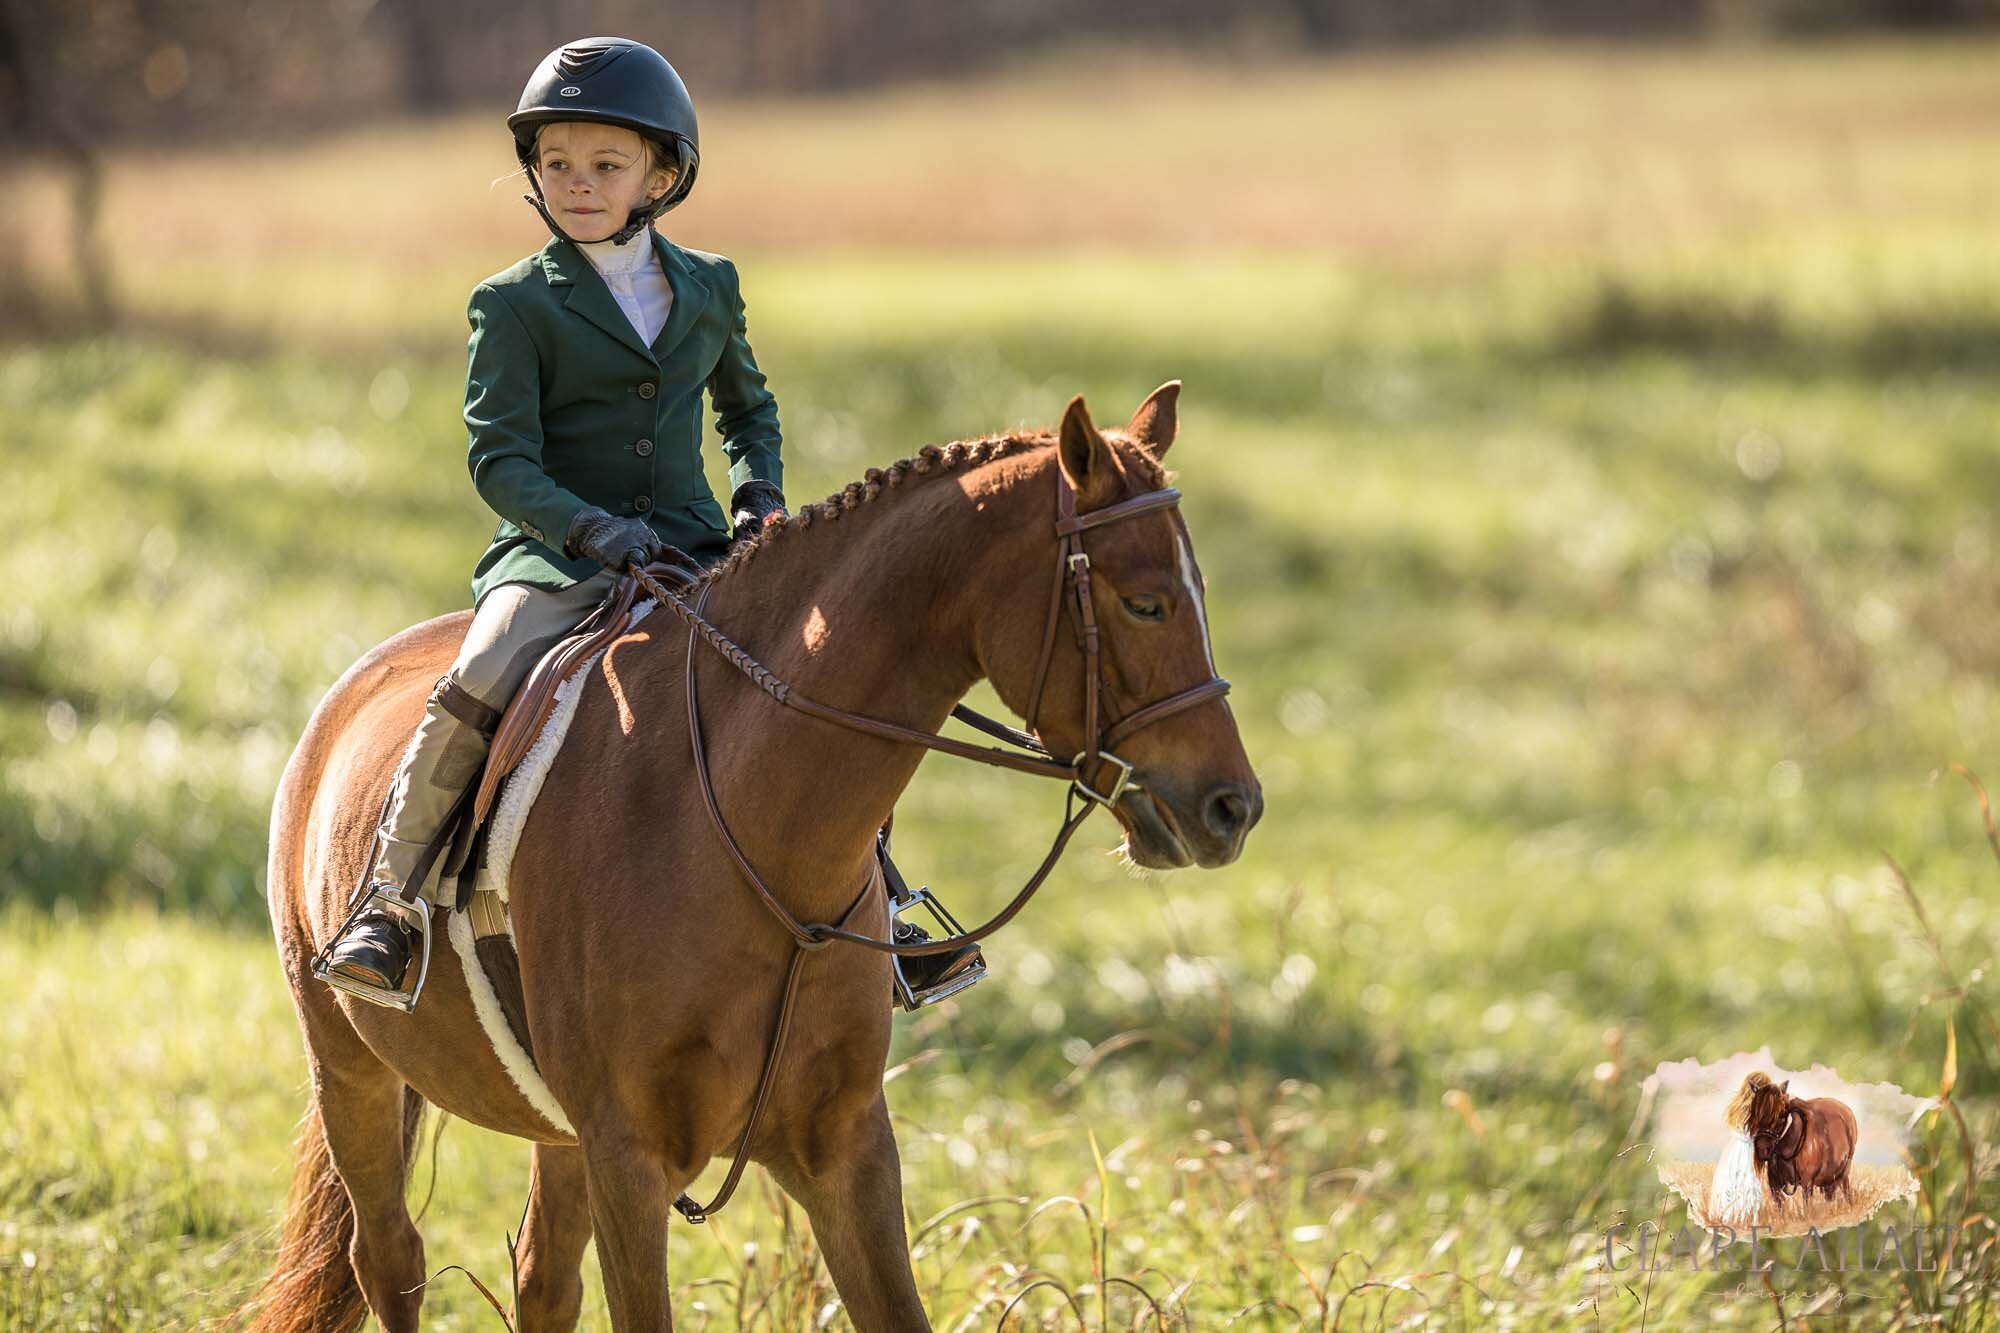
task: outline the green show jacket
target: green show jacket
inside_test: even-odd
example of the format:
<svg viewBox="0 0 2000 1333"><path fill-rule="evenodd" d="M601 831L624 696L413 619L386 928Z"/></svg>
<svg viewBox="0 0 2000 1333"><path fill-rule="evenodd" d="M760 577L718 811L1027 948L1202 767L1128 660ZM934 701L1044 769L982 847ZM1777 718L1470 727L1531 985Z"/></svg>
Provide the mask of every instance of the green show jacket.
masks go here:
<svg viewBox="0 0 2000 1333"><path fill-rule="evenodd" d="M553 238L539 253L480 283L469 298L469 363L464 417L469 431L468 463L474 486L502 521L473 574L474 601L504 582L560 590L590 577L600 566L562 549L571 521L586 504L641 518L665 541L704 561L718 559L728 546L729 522L705 479L700 452L702 393L707 390L716 412L732 489L753 478L782 486L781 440L776 404L751 353L736 268L726 258L680 247L649 231L673 294L668 320L647 348L589 260L570 242Z"/></svg>

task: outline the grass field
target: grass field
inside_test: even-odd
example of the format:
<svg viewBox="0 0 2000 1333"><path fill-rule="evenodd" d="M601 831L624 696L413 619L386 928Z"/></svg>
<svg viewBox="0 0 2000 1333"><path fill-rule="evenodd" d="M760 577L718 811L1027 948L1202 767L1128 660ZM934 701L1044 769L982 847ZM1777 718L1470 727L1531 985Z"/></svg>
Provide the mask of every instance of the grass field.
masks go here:
<svg viewBox="0 0 2000 1333"><path fill-rule="evenodd" d="M1163 378L1186 380L1179 468L1223 672L1268 804L1244 861L1224 872L1133 879L1095 827L1024 922L992 947L993 981L901 1028L892 1082L920 1280L939 1328L1035 1327L1760 1326L1797 1317L1980 1326L1993 1261L1962 1275L1665 1273L1649 1284L1602 1270L1605 1227L1683 1216L1646 1159L1638 1082L1658 1061L1756 1048L1935 1093L1954 1015L1958 1102L1980 1165L1991 1168L1996 867L1954 760L1998 773L2000 405L2000 105L1992 44L1643 55L1513 51L1309 68L1201 85L1220 110L1204 142L1134 65L1103 84L1146 145L1190 146L1220 183L1145 207L1096 101L1060 98L1061 68L978 85L720 113L688 239L738 255L756 344L785 418L790 492L813 497L921 444L1054 419L1074 391L1115 421ZM328 181L407 140L375 131L313 145L118 162L111 198L147 202L152 255L120 245L121 329L13 340L0 371L0 899L0 1330L195 1327L225 1312L266 1269L304 1072L259 898L264 816L281 762L317 696L360 650L410 621L457 606L490 524L461 471L463 290L538 240L510 188L469 221L442 210L505 166L455 122L407 139L448 164L402 234ZM739 1205L670 1243L678 1307L690 1328L840 1326L801 1219L755 1175ZM1041 786L933 759L898 816L901 859L970 916L999 905L1054 819ZM454 1122L436 1144L428 1255L502 1289L526 1177L522 1148ZM1990 1240L1997 1190L1974 1182L1954 1122L1936 1116L1915 1151L1922 1194L1883 1215ZM1012 223L964 203L966 132L1033 105L1061 152L1004 161ZM815 213L849 178L811 172L880 128L878 155L904 156L898 201ZM1286 108L1334 127L1295 171L1279 144L1228 135ZM426 1304L436 1328L500 1327L462 1274L444 1273ZM205 181L259 183L218 234L198 208ZM1055 202L1065 187L1111 202L1086 226ZM730 140L776 155L768 177L727 163ZM1351 211L1326 173L1373 163ZM262 201L303 200L296 249ZM23 244L54 248L47 210L27 210ZM808 239L771 218L825 221Z"/></svg>

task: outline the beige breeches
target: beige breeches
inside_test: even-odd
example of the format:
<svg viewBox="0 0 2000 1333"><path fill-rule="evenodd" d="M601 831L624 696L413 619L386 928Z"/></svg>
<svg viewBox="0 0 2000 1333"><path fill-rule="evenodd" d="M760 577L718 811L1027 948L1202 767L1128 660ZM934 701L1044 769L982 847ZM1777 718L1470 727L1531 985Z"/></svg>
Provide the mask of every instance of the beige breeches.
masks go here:
<svg viewBox="0 0 2000 1333"><path fill-rule="evenodd" d="M480 603L448 678L482 704L501 710L541 656L580 622L606 595L616 578L608 569L568 589L548 592L521 584L504 584L489 590ZM406 888L417 860L483 762L490 739L446 710L434 692L396 773L376 867L377 877ZM434 867L419 890L425 901L436 906L438 875Z"/></svg>

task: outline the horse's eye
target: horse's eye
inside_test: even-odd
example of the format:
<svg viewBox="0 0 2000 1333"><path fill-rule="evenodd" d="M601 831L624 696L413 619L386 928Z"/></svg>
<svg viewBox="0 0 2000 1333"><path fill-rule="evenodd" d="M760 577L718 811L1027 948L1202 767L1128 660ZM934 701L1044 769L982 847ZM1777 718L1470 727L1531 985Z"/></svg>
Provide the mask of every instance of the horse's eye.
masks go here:
<svg viewBox="0 0 2000 1333"><path fill-rule="evenodd" d="M1142 595L1134 597L1123 597L1121 600L1125 609L1137 619L1156 622L1164 619L1164 611L1159 598L1151 595Z"/></svg>

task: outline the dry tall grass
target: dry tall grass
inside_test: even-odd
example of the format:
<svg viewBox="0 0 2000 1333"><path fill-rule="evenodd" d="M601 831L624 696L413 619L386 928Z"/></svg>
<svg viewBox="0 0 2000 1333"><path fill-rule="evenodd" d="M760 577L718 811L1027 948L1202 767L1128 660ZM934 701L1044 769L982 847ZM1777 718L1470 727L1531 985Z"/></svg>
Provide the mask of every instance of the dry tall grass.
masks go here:
<svg viewBox="0 0 2000 1333"><path fill-rule="evenodd" d="M1850 1191L1834 1198L1797 1192L1778 1201L1764 1181L1764 1203L1753 1222L1727 1222L1709 1215L1708 1195L1716 1163L1662 1159L1659 1166L1660 1181L1686 1202L1690 1220L1705 1229L1728 1225L1743 1233L1752 1223L1774 1238L1801 1236L1813 1228L1824 1234L1837 1229L1859 1225L1887 1205L1917 1195L1919 1181L1904 1167L1855 1164L1849 1171Z"/></svg>

